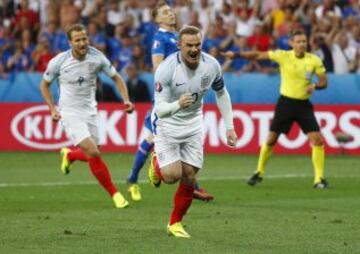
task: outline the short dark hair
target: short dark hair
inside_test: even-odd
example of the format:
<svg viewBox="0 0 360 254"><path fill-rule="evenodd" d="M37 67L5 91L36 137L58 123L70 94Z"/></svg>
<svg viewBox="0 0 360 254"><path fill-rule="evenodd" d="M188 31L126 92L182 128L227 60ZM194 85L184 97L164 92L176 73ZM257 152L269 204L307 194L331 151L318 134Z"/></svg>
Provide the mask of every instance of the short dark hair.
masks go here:
<svg viewBox="0 0 360 254"><path fill-rule="evenodd" d="M151 14L152 14L153 20L155 20L158 14L158 10L162 7L168 4L165 2L167 1L161 0L159 1L158 1Z"/></svg>
<svg viewBox="0 0 360 254"><path fill-rule="evenodd" d="M290 39L294 39L293 38L298 35L303 35L307 36L306 35L305 31L301 29L296 29L298 30L294 30L290 32Z"/></svg>
<svg viewBox="0 0 360 254"><path fill-rule="evenodd" d="M179 41L180 41L183 35L187 34L192 35L201 34L201 30L197 27L188 25L188 26L183 27L180 31L179 34Z"/></svg>
<svg viewBox="0 0 360 254"><path fill-rule="evenodd" d="M86 31L86 29L84 25L80 24L77 24L73 25L68 29L67 34L68 40L71 40L71 33L74 31Z"/></svg>

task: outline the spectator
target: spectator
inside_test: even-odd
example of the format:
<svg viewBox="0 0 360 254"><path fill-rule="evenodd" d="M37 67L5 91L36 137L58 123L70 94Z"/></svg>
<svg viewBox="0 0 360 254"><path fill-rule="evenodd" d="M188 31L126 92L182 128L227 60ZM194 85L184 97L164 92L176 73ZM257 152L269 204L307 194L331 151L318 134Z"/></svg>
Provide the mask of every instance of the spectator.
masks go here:
<svg viewBox="0 0 360 254"><path fill-rule="evenodd" d="M343 74L351 72L356 72L358 66L357 65L357 52L358 50L354 47L349 45L348 39L345 32L344 31L340 31L336 36L335 38L335 42L332 47L332 55L333 59L337 59L334 62L334 73L337 74Z"/></svg>
<svg viewBox="0 0 360 254"><path fill-rule="evenodd" d="M122 46L121 42L121 38L125 33L125 28L123 23L120 23L116 25L115 29L114 36L111 37L107 39L107 44L108 54L110 57L111 61L114 61L115 59L120 53Z"/></svg>
<svg viewBox="0 0 360 254"><path fill-rule="evenodd" d="M199 15L198 11L194 10L193 10L190 15L190 19L188 23L188 25L194 26L198 28L203 31L203 27L199 19Z"/></svg>
<svg viewBox="0 0 360 254"><path fill-rule="evenodd" d="M88 25L88 32L90 43L91 45L95 47L101 51L105 54L106 52L106 41L104 36L99 32L98 25L94 20L90 20L89 24Z"/></svg>
<svg viewBox="0 0 360 254"><path fill-rule="evenodd" d="M8 60L13 54L14 53L13 46L14 39L12 35L12 29L9 22L4 22L3 32L1 37L0 38L0 49L1 63L5 71L7 71L6 65Z"/></svg>
<svg viewBox="0 0 360 254"><path fill-rule="evenodd" d="M138 72L136 66L133 64L129 64L126 69L126 73L128 78L126 83L129 95L130 101L135 102L150 102L151 100L150 94L149 91L147 84L138 77Z"/></svg>
<svg viewBox="0 0 360 254"><path fill-rule="evenodd" d="M334 67L333 58L331 51L331 44L329 48L329 46L326 41L326 39L322 36L318 36L320 35L313 34L310 38L310 42L312 53L313 53L320 57L321 61L322 60L327 71L328 72L332 73L334 71Z"/></svg>
<svg viewBox="0 0 360 254"><path fill-rule="evenodd" d="M59 29L56 33L56 34L53 47L55 54L68 50L70 48L68 43L68 39L66 34L63 29Z"/></svg>
<svg viewBox="0 0 360 254"><path fill-rule="evenodd" d="M215 36L215 28L214 24L210 24L209 28L208 28L207 32L204 37L203 41L202 48L204 51L204 52L208 53L213 46L214 46L218 47L219 45Z"/></svg>
<svg viewBox="0 0 360 254"><path fill-rule="evenodd" d="M21 38L21 43L22 49L23 49L25 54L26 54L28 58L31 58L32 51L35 49L35 44L33 43L31 31L27 29L27 30L22 31Z"/></svg>
<svg viewBox="0 0 360 254"><path fill-rule="evenodd" d="M28 24L27 28L31 28L33 32L34 30L36 33L39 29L39 25L38 14L34 11L29 8L29 1L27 0L21 0L20 8L16 13L14 21L14 30L18 32L24 24Z"/></svg>
<svg viewBox="0 0 360 254"><path fill-rule="evenodd" d="M297 29L295 28L299 28L297 24L298 17L294 14L294 10L295 11L292 6L289 5L285 7L284 12L284 21L280 24L277 27L275 33L276 36L281 36L289 34L291 31Z"/></svg>
<svg viewBox="0 0 360 254"><path fill-rule="evenodd" d="M142 46L139 44L135 44L133 47L133 51L132 53L133 57L132 61L134 66L135 66L138 71L150 71L151 69L151 64L146 64L146 62L144 60L144 52Z"/></svg>
<svg viewBox="0 0 360 254"><path fill-rule="evenodd" d="M341 30L345 31L348 47L356 50L360 48L360 6L357 0L342 1L328 0L321 1L307 0L174 0L166 1L174 7L178 15L178 28L186 24L191 24L201 28L203 32L203 50L217 56L220 51L227 51L236 44L237 38L248 38L248 46L262 50L266 50L276 45L275 49L289 50L288 37L288 31L301 27L309 36L310 50L322 59L328 72L335 71L333 55L337 55L340 43L335 40L335 36ZM33 61L32 52L36 48L44 48L41 41L44 37L49 41L50 51L53 55L69 49L68 40L64 32L72 23L77 21L81 18L84 24L88 24L92 43L101 50L107 53L114 64L120 71L131 62L141 71L148 71L151 64L151 48L154 34L157 30L157 25L152 21L150 10L156 5L157 1L153 0L142 1L138 0L51 0L17 0L1 2L2 12L0 19L0 59L4 70L8 71L8 59L15 55L16 41L21 42L22 51L26 53L31 65L29 70L38 69L38 64ZM273 69L278 67L265 65L260 67L255 65L247 71L263 71L268 68ZM234 60L228 67L226 62L222 64L225 69L231 71L238 71ZM342 72L356 71L359 64L354 63L349 70L347 65L342 66ZM33 44L38 40L39 47ZM260 17L260 1L262 9ZM39 23L39 16L43 17ZM11 69L16 68L13 64Z"/></svg>
<svg viewBox="0 0 360 254"><path fill-rule="evenodd" d="M119 1L117 0L111 0L110 3L110 7L108 11L107 12L107 22L115 27L118 24L123 20L124 16L121 12L120 10Z"/></svg>
<svg viewBox="0 0 360 254"><path fill-rule="evenodd" d="M360 47L360 27L358 23L356 23L356 24L352 26L350 34L348 35L349 39L349 44L354 47L359 49Z"/></svg>
<svg viewBox="0 0 360 254"><path fill-rule="evenodd" d="M177 24L178 28L180 28L184 25L187 24L190 19L191 8L190 1L184 0L175 0L174 10L177 18Z"/></svg>
<svg viewBox="0 0 360 254"><path fill-rule="evenodd" d="M67 31L66 29L67 27L79 22L80 22L80 14L81 10L80 10L79 6L75 5L73 0L63 0L61 1L60 10L60 24L61 28Z"/></svg>
<svg viewBox="0 0 360 254"><path fill-rule="evenodd" d="M108 23L107 12L106 8L104 7L102 7L102 8L98 13L96 17L96 21L98 26L98 30L100 33L104 38L113 36L114 34L114 27L112 24Z"/></svg>
<svg viewBox="0 0 360 254"><path fill-rule="evenodd" d="M315 12L317 17L320 18L324 17L337 18L341 18L342 16L340 7L336 5L335 4L334 0L323 0L323 4L319 5L316 9Z"/></svg>
<svg viewBox="0 0 360 254"><path fill-rule="evenodd" d="M121 44L122 46L120 51L118 55L114 60L114 65L116 69L120 72L122 72L126 66L132 62L133 58L133 41L131 37L127 34L124 34L121 38Z"/></svg>
<svg viewBox="0 0 360 254"><path fill-rule="evenodd" d="M224 72L228 71L235 72L239 74L246 72L250 72L253 68L253 64L249 61L243 58L235 58L233 59L227 58L224 63L222 67ZM242 52L250 50L247 44L247 38L245 37L238 36L234 38L233 42L234 42L228 50L235 52Z"/></svg>
<svg viewBox="0 0 360 254"><path fill-rule="evenodd" d="M43 38L40 38L37 46L33 52L32 53L32 60L34 64L34 69L35 71L43 73L46 69L47 66L49 62L54 56L51 52L50 49L50 45L48 41L45 37L41 37Z"/></svg>
<svg viewBox="0 0 360 254"><path fill-rule="evenodd" d="M215 18L215 8L214 10L213 6L209 5L209 0L200 0L198 8L194 8L194 9L198 14L198 20L201 25L197 27L200 27L203 35L204 34L205 34L207 30L210 23L214 22Z"/></svg>
<svg viewBox="0 0 360 254"><path fill-rule="evenodd" d="M236 18L233 12L232 11L231 5L227 2L224 2L221 11L218 15L222 18L223 21L225 26L227 26L231 24L235 23L236 19Z"/></svg>
<svg viewBox="0 0 360 254"><path fill-rule="evenodd" d="M52 53L56 52L55 49L56 29L57 31L56 23L52 21L49 21L46 26L46 29L42 32L40 36L41 38L45 38L48 40L50 47L50 49Z"/></svg>
<svg viewBox="0 0 360 254"><path fill-rule="evenodd" d="M135 0L124 0L120 2L121 7L121 11L126 14L124 15L127 16L131 16L133 21L132 20L134 29L138 29L140 27L141 21L141 11L139 1Z"/></svg>
<svg viewBox="0 0 360 254"><path fill-rule="evenodd" d="M253 50L266 51L269 49L271 39L271 35L266 31L267 28L265 27L263 22L259 20L257 20L255 24L256 24L255 29L253 35L248 38L248 44L249 48Z"/></svg>
<svg viewBox="0 0 360 254"><path fill-rule="evenodd" d="M31 60L27 55L22 47L21 43L20 41L16 41L15 44L15 51L13 55L8 59L6 68L11 71L17 71L15 72L26 71L30 71L31 69Z"/></svg>
<svg viewBox="0 0 360 254"><path fill-rule="evenodd" d="M236 34L239 36L249 37L253 34L256 24L256 20L258 19L258 15L260 2L259 0L256 0L254 7L254 9L250 11L248 8L243 8L239 9L239 13L237 21Z"/></svg>

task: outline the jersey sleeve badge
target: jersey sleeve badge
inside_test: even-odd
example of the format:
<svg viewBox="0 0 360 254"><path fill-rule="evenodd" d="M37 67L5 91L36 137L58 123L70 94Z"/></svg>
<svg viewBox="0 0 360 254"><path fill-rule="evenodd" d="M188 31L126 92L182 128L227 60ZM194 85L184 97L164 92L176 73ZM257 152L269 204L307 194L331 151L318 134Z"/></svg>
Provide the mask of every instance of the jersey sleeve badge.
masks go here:
<svg viewBox="0 0 360 254"><path fill-rule="evenodd" d="M161 83L160 82L156 82L155 85L155 91L159 93L161 92L163 88L162 87Z"/></svg>

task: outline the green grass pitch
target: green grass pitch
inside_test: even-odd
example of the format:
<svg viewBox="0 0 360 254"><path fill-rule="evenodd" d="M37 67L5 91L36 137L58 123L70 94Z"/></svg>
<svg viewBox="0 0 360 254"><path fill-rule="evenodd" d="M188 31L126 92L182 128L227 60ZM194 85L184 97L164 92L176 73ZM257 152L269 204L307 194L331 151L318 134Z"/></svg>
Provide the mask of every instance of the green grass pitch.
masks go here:
<svg viewBox="0 0 360 254"><path fill-rule="evenodd" d="M263 182L255 187L247 186L245 182L254 170L257 160L257 156L233 155L205 155L205 167L199 174L200 184L216 196L214 202L206 203L195 200L184 221L187 231L192 235L192 239L177 239L167 236L166 227L172 206L173 194L176 186L162 185L160 189L153 189L146 181L147 167L143 169L140 176L143 201L136 203L132 202L128 209L116 209L112 207L112 202L103 189L98 185L85 164L80 162L74 164L72 172L67 176L61 175L59 168L59 158L57 153L0 153L0 253L78 253L246 253L282 253L337 254L360 253L360 161L358 157L334 156L326 159L326 174L332 188L325 190L312 189L313 173L310 156L274 156L268 166L268 170ZM105 159L120 190L125 194L125 183L133 158L133 154L103 154Z"/></svg>

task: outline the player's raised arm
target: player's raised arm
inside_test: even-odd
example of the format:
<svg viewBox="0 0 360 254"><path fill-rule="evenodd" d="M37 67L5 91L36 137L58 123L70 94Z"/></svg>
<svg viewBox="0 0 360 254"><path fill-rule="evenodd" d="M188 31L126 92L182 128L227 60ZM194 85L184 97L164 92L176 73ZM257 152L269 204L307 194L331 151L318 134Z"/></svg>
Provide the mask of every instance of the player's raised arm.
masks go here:
<svg viewBox="0 0 360 254"><path fill-rule="evenodd" d="M267 51L261 52L263 51L249 51L239 52L228 51L224 52L221 52L221 55L225 57L231 59L238 58L243 58L249 60L266 60L270 59L269 54Z"/></svg>

